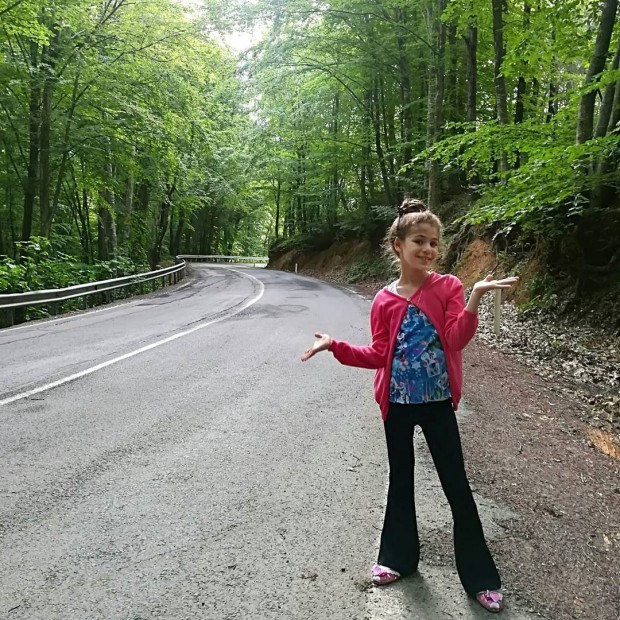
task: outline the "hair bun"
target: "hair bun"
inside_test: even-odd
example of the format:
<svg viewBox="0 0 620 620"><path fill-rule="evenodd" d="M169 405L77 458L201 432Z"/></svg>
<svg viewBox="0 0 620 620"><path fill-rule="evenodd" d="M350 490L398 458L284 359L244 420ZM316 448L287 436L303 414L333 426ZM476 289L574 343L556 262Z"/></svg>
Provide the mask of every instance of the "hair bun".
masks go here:
<svg viewBox="0 0 620 620"><path fill-rule="evenodd" d="M405 198L402 203L398 210L399 216L409 213L423 212L428 210L423 201L419 200L420 199Z"/></svg>

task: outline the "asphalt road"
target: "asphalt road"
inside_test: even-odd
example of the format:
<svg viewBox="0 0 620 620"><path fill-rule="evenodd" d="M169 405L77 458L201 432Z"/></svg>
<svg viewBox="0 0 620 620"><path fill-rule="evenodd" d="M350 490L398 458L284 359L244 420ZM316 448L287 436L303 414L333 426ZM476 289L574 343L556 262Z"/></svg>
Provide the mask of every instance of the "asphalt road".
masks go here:
<svg viewBox="0 0 620 620"><path fill-rule="evenodd" d="M0 331L0 618L31 620L262 619L483 619L490 615L464 596L453 567L423 561L418 575L383 589L369 587L368 572L376 554L386 489L387 471L382 426L372 395L372 372L340 366L328 353L302 364L298 359L317 329L357 343L367 343L369 302L354 293L292 274L265 270L195 265L192 278L173 289L83 314ZM420 445L416 480L421 532L451 528L449 511L424 447ZM482 518L490 540L503 533L502 523L514 516L489 498L478 497ZM511 606L502 617L521 620L533 617ZM432 561L432 548L422 552Z"/></svg>

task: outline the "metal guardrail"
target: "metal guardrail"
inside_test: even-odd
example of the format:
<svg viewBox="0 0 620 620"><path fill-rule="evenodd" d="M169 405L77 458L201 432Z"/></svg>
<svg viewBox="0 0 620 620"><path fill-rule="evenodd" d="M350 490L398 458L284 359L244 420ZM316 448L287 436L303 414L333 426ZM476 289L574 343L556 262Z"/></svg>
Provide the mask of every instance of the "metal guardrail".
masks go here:
<svg viewBox="0 0 620 620"><path fill-rule="evenodd" d="M175 284L185 276L187 262L232 262L257 265L269 262L267 257L255 257L212 255L178 255L176 259L177 264L163 269L112 279L87 283L69 287L11 294L0 294L0 313L6 313L5 326L12 326L14 322L14 309L43 305L49 305L51 309L51 314L56 316L59 303L71 299L82 298L84 310L88 307L87 296L99 293L105 296L108 303L111 299L110 291L137 285L142 289L144 283L161 279L163 287L168 279L168 285Z"/></svg>
<svg viewBox="0 0 620 620"><path fill-rule="evenodd" d="M50 305L52 315L57 314L58 304L69 299L82 298L84 308L88 308L87 297L94 294L104 294L107 301L110 301L110 292L117 289L138 285L142 288L144 283L161 279L163 287L167 281L169 285L179 282L185 275L186 265L185 260L177 264L163 269L112 279L87 283L63 288L0 295L0 311L4 311L8 314L6 323L10 326L14 324L14 310L18 308L24 308L41 305Z"/></svg>
<svg viewBox="0 0 620 620"><path fill-rule="evenodd" d="M176 259L182 259L188 262L212 262L216 263L225 262L252 264L255 266L258 264L268 263L269 257L237 256L211 255L179 255Z"/></svg>

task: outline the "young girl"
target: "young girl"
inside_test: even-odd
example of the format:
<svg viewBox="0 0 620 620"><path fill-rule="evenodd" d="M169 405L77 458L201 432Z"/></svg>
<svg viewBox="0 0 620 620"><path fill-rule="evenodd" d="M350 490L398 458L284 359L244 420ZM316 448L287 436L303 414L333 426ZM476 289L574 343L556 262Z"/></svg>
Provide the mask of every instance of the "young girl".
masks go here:
<svg viewBox="0 0 620 620"><path fill-rule="evenodd" d="M320 351L329 350L342 364L376 370L374 390L384 423L390 472L387 502L377 564L372 568L372 582L377 585L385 585L417 571L420 553L413 488L414 458L413 435L416 424L421 427L453 515L456 567L464 590L490 612L499 612L503 607L500 578L486 543L478 513L466 475L455 412L461 396L462 380L462 351L473 337L478 324L477 311L482 295L490 290L510 288L518 278L495 280L490 276L476 283L466 306L462 282L453 275L438 275L430 270L437 256L441 223L419 200L406 199L399 209L399 215L388 230L385 246L400 262L400 278L379 291L372 304L370 316L372 339L371 346L356 346L317 332L315 342L302 356L304 362Z"/></svg>

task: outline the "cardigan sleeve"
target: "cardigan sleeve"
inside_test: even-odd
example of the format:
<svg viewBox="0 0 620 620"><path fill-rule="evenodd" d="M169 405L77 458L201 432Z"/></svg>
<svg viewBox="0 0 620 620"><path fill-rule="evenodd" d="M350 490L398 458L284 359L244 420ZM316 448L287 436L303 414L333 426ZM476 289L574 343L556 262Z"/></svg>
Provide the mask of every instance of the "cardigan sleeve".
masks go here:
<svg viewBox="0 0 620 620"><path fill-rule="evenodd" d="M458 351L462 350L472 339L475 334L478 324L478 315L466 310L464 288L459 278L453 277L453 284L450 290L446 305L445 314L445 322L444 333L446 342L451 349Z"/></svg>
<svg viewBox="0 0 620 620"><path fill-rule="evenodd" d="M383 318L380 305L375 297L371 310L370 317L372 340L372 344L368 346L363 346L353 345L345 341L333 340L329 349L337 360L342 364L361 368L374 369L383 368L386 364L389 345L389 330L388 326Z"/></svg>

